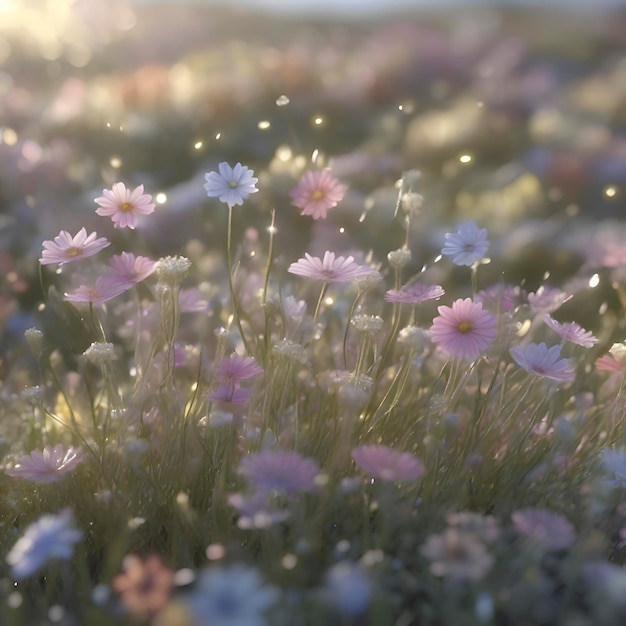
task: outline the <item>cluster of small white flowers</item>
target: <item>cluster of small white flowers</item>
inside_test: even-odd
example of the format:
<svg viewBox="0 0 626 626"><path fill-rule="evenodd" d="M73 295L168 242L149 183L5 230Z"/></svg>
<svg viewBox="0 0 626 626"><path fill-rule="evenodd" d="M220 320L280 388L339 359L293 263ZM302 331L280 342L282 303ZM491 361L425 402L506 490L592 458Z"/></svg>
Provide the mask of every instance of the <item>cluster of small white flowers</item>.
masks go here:
<svg viewBox="0 0 626 626"><path fill-rule="evenodd" d="M299 344L285 338L275 344L272 349L277 356L298 362L304 364L307 362L307 356L303 347Z"/></svg>
<svg viewBox="0 0 626 626"><path fill-rule="evenodd" d="M83 353L83 357L89 362L97 366L101 366L115 359L116 357L114 344L105 342L93 342Z"/></svg>
<svg viewBox="0 0 626 626"><path fill-rule="evenodd" d="M170 287L174 287L180 284L187 275L191 267L191 262L188 258L181 256L167 256L158 260L156 267L157 276L159 281L163 284Z"/></svg>
<svg viewBox="0 0 626 626"><path fill-rule="evenodd" d="M430 337L429 331L413 325L409 325L399 331L397 342L406 347L417 352L422 352L428 344Z"/></svg>
<svg viewBox="0 0 626 626"><path fill-rule="evenodd" d="M410 249L404 247L399 249L389 252L387 256L389 263L392 267L396 269L400 269L404 267L411 261L412 255Z"/></svg>
<svg viewBox="0 0 626 626"><path fill-rule="evenodd" d="M34 328L28 328L24 333L25 338L31 350L36 358L39 358L43 352L43 345L44 337L42 331L38 329Z"/></svg>
<svg viewBox="0 0 626 626"><path fill-rule="evenodd" d="M384 321L381 317L373 315L365 315L361 314L353 317L351 323L358 332L370 335L378 334L383 328Z"/></svg>

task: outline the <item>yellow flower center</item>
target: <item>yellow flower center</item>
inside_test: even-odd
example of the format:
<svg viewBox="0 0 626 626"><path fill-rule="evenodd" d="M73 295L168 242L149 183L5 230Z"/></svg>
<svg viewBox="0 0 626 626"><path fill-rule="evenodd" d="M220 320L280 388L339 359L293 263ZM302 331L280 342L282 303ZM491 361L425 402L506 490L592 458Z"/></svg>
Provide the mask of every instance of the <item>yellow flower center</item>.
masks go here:
<svg viewBox="0 0 626 626"><path fill-rule="evenodd" d="M133 210L133 204L127 201L126 201L122 203L120 207L121 211L125 212L129 212Z"/></svg>
<svg viewBox="0 0 626 626"><path fill-rule="evenodd" d="M237 187L237 182L233 181L230 181L228 184L230 188L234 188L233 189Z"/></svg>
<svg viewBox="0 0 626 626"><path fill-rule="evenodd" d="M319 189L316 189L311 195L311 199L315 201L318 201L324 198L325 195L323 191Z"/></svg>
<svg viewBox="0 0 626 626"><path fill-rule="evenodd" d="M458 326L458 329L461 333L466 334L470 331L472 330L472 328L471 324L466 321L462 321Z"/></svg>
<svg viewBox="0 0 626 626"><path fill-rule="evenodd" d="M67 256L71 257L75 257L79 255L81 251L80 252L80 248L72 247L66 250L66 252Z"/></svg>

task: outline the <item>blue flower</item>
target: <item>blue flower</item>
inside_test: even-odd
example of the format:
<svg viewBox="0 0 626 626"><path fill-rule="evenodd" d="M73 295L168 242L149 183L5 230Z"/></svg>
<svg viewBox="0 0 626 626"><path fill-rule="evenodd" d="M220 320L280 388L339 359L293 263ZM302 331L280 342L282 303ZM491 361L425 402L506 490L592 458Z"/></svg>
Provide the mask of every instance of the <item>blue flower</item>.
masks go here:
<svg viewBox="0 0 626 626"><path fill-rule="evenodd" d="M220 201L225 203L230 206L238 205L242 205L244 200L251 194L259 191L255 186L259 179L253 176L254 171L238 163L232 168L227 162L221 162L218 167L219 172L212 172L205 174L206 183L204 186L208 197L217 197Z"/></svg>
<svg viewBox="0 0 626 626"><path fill-rule="evenodd" d="M456 233L446 233L445 237L446 242L441 251L443 255L452 257L453 263L460 266L471 266L475 263L483 258L486 253L489 243L486 229L479 229L474 221L469 221L460 225Z"/></svg>
<svg viewBox="0 0 626 626"><path fill-rule="evenodd" d="M73 527L73 517L71 509L65 509L56 515L44 515L37 521L29 526L22 537L15 544L7 556L7 562L11 567L12 576L19 580L30 576L38 571L50 560L55 558L65 560L71 559L74 545L82 539L82 533Z"/></svg>

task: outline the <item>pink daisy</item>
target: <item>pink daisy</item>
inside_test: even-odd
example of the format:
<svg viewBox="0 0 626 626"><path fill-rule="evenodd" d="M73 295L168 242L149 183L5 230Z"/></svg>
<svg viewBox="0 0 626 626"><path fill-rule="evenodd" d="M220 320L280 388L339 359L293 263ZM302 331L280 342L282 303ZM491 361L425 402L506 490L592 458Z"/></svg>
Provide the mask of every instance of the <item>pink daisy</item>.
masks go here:
<svg viewBox="0 0 626 626"><path fill-rule="evenodd" d="M305 257L290 265L287 272L316 280L321 280L327 282L347 282L374 272L373 268L366 265L358 265L352 256L346 258L342 256L336 257L335 252L325 251L323 260L305 253Z"/></svg>
<svg viewBox="0 0 626 626"><path fill-rule="evenodd" d="M551 313L557 310L563 304L572 298L573 296L562 291L559 289L543 285L534 292L528 294L528 302L531 308L534 313Z"/></svg>
<svg viewBox="0 0 626 626"><path fill-rule="evenodd" d="M382 445L364 445L353 449L351 455L358 467L374 478L385 481L415 480L421 477L423 473L423 465L418 458L408 453L399 451Z"/></svg>
<svg viewBox="0 0 626 626"><path fill-rule="evenodd" d="M320 171L310 171L304 174L297 186L289 192L294 205L302 210L301 215L311 215L314 220L326 218L328 210L334 207L343 199L346 189L327 169Z"/></svg>
<svg viewBox="0 0 626 626"><path fill-rule="evenodd" d="M295 451L279 450L264 450L243 457L238 468L239 473L246 477L258 492L265 493L275 491L281 492L288 496L303 492L308 492L316 490L316 478L320 473L320 469L315 459L303 457Z"/></svg>
<svg viewBox="0 0 626 626"><path fill-rule="evenodd" d="M82 453L72 446L66 449L62 444L58 444L53 447L49 445L41 451L34 451L23 457L11 468L6 470L7 475L42 483L50 483L60 481L64 475L74 470L83 460Z"/></svg>
<svg viewBox="0 0 626 626"><path fill-rule="evenodd" d="M156 262L144 256L136 256L132 253L128 252L123 252L119 255L114 255L109 262L109 266L113 269L115 278L132 286L142 281L153 273L156 268Z"/></svg>
<svg viewBox="0 0 626 626"><path fill-rule="evenodd" d="M102 276L97 278L94 287L89 287L85 285L81 285L73 291L64 294L64 299L76 303L89 303L93 305L103 304L123 293L128 290L128 285L112 276Z"/></svg>
<svg viewBox="0 0 626 626"><path fill-rule="evenodd" d="M596 344L599 340L593 336L591 332L587 331L575 322L561 323L556 320L549 315L547 315L544 319L545 324L567 341L589 348Z"/></svg>
<svg viewBox="0 0 626 626"><path fill-rule="evenodd" d="M510 349L510 353L516 363L529 372L536 375L560 382L565 382L572 381L575 376L575 368L571 359L560 359L561 347L557 345L548 348L544 341L538 344L532 342L525 346L516 346Z"/></svg>
<svg viewBox="0 0 626 626"><path fill-rule="evenodd" d="M563 516L542 508L527 508L513 513L512 518L515 529L518 533L530 539L546 550L561 550L569 547L575 542L575 531L571 523Z"/></svg>
<svg viewBox="0 0 626 626"><path fill-rule="evenodd" d="M473 302L470 298L456 300L451 307L443 306L438 307L439 316L434 319L431 329L431 339L451 355L471 362L478 358L483 351L493 342L497 334L495 316L483 309L482 304Z"/></svg>
<svg viewBox="0 0 626 626"><path fill-rule="evenodd" d="M155 209L155 205L151 202L152 197L148 194L143 194L144 186L140 185L131 192L122 182L114 183L111 190L106 189L102 191L104 195L95 199L95 202L100 206L95 212L101 216L110 216L116 228L127 228L134 229L137 224L137 220L138 216L151 214Z"/></svg>
<svg viewBox="0 0 626 626"><path fill-rule="evenodd" d="M240 355L235 353L230 356L223 359L217 367L217 375L221 380L233 382L250 378L263 372L263 370L256 362L253 358Z"/></svg>
<svg viewBox="0 0 626 626"><path fill-rule="evenodd" d="M94 232L87 235L86 229L83 226L73 238L69 232L61 230L57 237L53 241L47 240L43 242L43 247L42 256L40 260L41 265L44 265L56 263L61 264L79 260L92 256L111 244L105 237L97 238L97 233Z"/></svg>
<svg viewBox="0 0 626 626"><path fill-rule="evenodd" d="M613 372L613 373L626 371L626 345L623 343L615 343L610 347L608 354L604 355L596 360L595 365L598 370Z"/></svg>
<svg viewBox="0 0 626 626"><path fill-rule="evenodd" d="M414 283L415 284L403 286L400 290L388 290L384 297L385 301L391 302L413 304L417 304L422 302L439 298L445 294L444 289L438 285L425 285Z"/></svg>

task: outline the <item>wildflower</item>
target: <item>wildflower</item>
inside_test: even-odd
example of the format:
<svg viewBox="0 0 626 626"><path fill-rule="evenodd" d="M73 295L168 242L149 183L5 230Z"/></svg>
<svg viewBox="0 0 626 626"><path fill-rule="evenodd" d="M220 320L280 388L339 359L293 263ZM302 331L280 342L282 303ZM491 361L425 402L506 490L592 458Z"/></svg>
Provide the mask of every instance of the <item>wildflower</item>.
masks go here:
<svg viewBox="0 0 626 626"><path fill-rule="evenodd" d="M316 487L316 478L320 472L320 468L314 459L302 457L298 452L282 450L265 450L242 457L238 471L248 479L258 491L263 492L276 491L283 492L287 497L300 492L306 492L313 491Z"/></svg>
<svg viewBox="0 0 626 626"><path fill-rule="evenodd" d="M263 368L260 367L253 358L240 355L236 353L223 359L218 366L216 374L222 381L239 381L253 377L263 372Z"/></svg>
<svg viewBox="0 0 626 626"><path fill-rule="evenodd" d="M51 264L55 263L62 264L79 260L90 257L94 255L111 244L105 237L97 238L97 232L90 233L88 236L86 230L83 226L73 238L69 232L62 230L54 239L54 241L47 240L43 242L43 247L42 256L39 261L43 265Z"/></svg>
<svg viewBox="0 0 626 626"><path fill-rule="evenodd" d="M11 567L11 573L14 578L20 580L28 577L40 570L50 559L70 560L73 553L73 546L81 540L83 534L73 527L73 517L71 509L65 509L56 515L44 515L28 527L22 537L20 537L7 556L6 560Z"/></svg>
<svg viewBox="0 0 626 626"><path fill-rule="evenodd" d="M42 331L38 329L34 328L28 328L24 333L25 338L33 354L36 358L40 358L43 353L44 336Z"/></svg>
<svg viewBox="0 0 626 626"><path fill-rule="evenodd" d="M575 322L561 323L554 319L548 314L543 320L545 324L567 341L589 348L596 344L599 340L589 331L587 331Z"/></svg>
<svg viewBox="0 0 626 626"><path fill-rule="evenodd" d="M480 581L489 571L493 565L494 559L487 551L485 545L479 541L477 537L471 533L465 533L456 528L447 528L443 533L429 536L420 551L430 562L430 571L435 576L448 578L457 582L468 581Z"/></svg>
<svg viewBox="0 0 626 626"><path fill-rule="evenodd" d="M565 549L571 546L575 540L574 528L568 520L563 516L542 508L529 508L513 512L512 518L516 532L530 539L540 547L548 551Z"/></svg>
<svg viewBox="0 0 626 626"><path fill-rule="evenodd" d="M359 467L369 475L376 479L387 481L415 480L421 477L423 473L423 465L418 458L408 453L399 451L382 445L363 445L352 450L351 456Z"/></svg>
<svg viewBox="0 0 626 626"><path fill-rule="evenodd" d="M413 217L418 215L423 205L424 197L420 194L415 192L401 193L400 200L400 207L407 216Z"/></svg>
<svg viewBox="0 0 626 626"><path fill-rule="evenodd" d="M282 339L272 346L272 352L279 357L305 364L307 361L307 356L305 350L302 345L287 339Z"/></svg>
<svg viewBox="0 0 626 626"><path fill-rule="evenodd" d="M195 626L263 626L266 622L262 614L276 603L279 597L279 591L273 586L265 585L256 569L240 564L236 564L223 568L215 568L205 569L200 575L193 593L185 600L197 621L193 621Z"/></svg>
<svg viewBox="0 0 626 626"><path fill-rule="evenodd" d="M494 517L490 515L484 515L468 511L460 511L460 512L449 514L446 519L449 526L458 528L460 532L474 534L479 540L487 544L492 544L500 537L500 529Z"/></svg>
<svg viewBox="0 0 626 626"><path fill-rule="evenodd" d="M116 357L114 344L102 342L94 342L83 352L83 356L91 363L98 366L101 366L115 359Z"/></svg>
<svg viewBox="0 0 626 626"><path fill-rule="evenodd" d="M440 285L425 285L414 283L411 285L407 285L398 290L388 290L385 294L384 299L388 302L392 302L412 304L417 304L429 300L438 299L446 293Z"/></svg>
<svg viewBox="0 0 626 626"><path fill-rule="evenodd" d="M482 259L486 253L489 243L487 236L487 230L478 228L475 222L469 221L460 225L456 233L446 233L445 237L446 242L441 251L443 255L452 257L453 263L460 266L470 266Z"/></svg>
<svg viewBox="0 0 626 626"><path fill-rule="evenodd" d="M548 348L544 341L538 344L532 342L525 346L516 346L510 349L510 354L518 365L533 374L557 381L562 382L568 382L573 380L575 376L575 368L572 359L560 359L561 347L557 345Z"/></svg>
<svg viewBox="0 0 626 626"><path fill-rule="evenodd" d="M181 313L207 312L209 308L209 304L207 300L202 297L199 289L195 288L191 288L187 289L182 289L179 294L179 308Z"/></svg>
<svg viewBox="0 0 626 626"><path fill-rule="evenodd" d="M370 267L370 271L362 275L355 278L354 282L360 292L364 293L371 290L375 289L383 280L382 274L377 270Z"/></svg>
<svg viewBox="0 0 626 626"><path fill-rule="evenodd" d="M305 300L296 300L294 296L288 295L282 300L282 304L285 315L292 324L297 325L302 322L306 314L307 304Z"/></svg>
<svg viewBox="0 0 626 626"><path fill-rule="evenodd" d="M397 340L399 344L403 345L410 349L420 353L423 351L430 341L430 332L415 325L409 325L400 330Z"/></svg>
<svg viewBox="0 0 626 626"><path fill-rule="evenodd" d="M363 614L370 604L372 593L371 584L362 567L343 561L331 567L326 574L325 595L328 601L340 615L350 618L355 618Z"/></svg>
<svg viewBox="0 0 626 626"><path fill-rule="evenodd" d="M496 327L496 318L491 314L483 309L482 304L473 302L470 298L456 300L451 308L446 306L438 307L439 316L434 319L431 329L432 340L454 357L462 358L473 362L494 340L497 334Z"/></svg>
<svg viewBox="0 0 626 626"><path fill-rule="evenodd" d="M156 269L156 263L147 257L141 256L136 256L132 253L128 252L123 252L119 255L114 255L108 263L114 272L113 276L120 281L132 286L142 281L151 275Z"/></svg>
<svg viewBox="0 0 626 626"><path fill-rule="evenodd" d="M191 267L191 262L188 258L181 256L168 256L157 260L156 269L158 280L164 285L171 287L179 285L188 273Z"/></svg>
<svg viewBox="0 0 626 626"><path fill-rule="evenodd" d="M60 442L54 446L48 445L41 451L34 451L23 457L11 468L5 471L8 475L41 483L51 483L60 481L64 475L74 470L84 459L79 449L70 446L66 449Z"/></svg>
<svg viewBox="0 0 626 626"><path fill-rule="evenodd" d="M310 171L305 173L296 187L290 191L294 205L302 210L301 215L311 215L314 220L326 218L328 210L334 207L343 199L346 189L327 169L320 171Z"/></svg>
<svg viewBox="0 0 626 626"><path fill-rule="evenodd" d="M230 404L245 404L250 398L252 394L252 390L247 388L242 388L237 384L231 381L227 381L217 386L208 396L209 401L220 402Z"/></svg>
<svg viewBox="0 0 626 626"><path fill-rule="evenodd" d="M532 311L539 314L551 313L557 310L563 304L572 298L573 296L560 290L560 289L543 285L534 292L528 293L528 302Z"/></svg>
<svg viewBox="0 0 626 626"><path fill-rule="evenodd" d="M137 224L138 216L152 214L155 209L155 204L151 203L152 196L148 194L144 194L144 186L140 185L131 192L122 182L114 183L111 190L106 189L102 191L104 195L95 199L98 206L96 213L101 216L110 216L114 224L114 228L127 228L134 229Z"/></svg>
<svg viewBox="0 0 626 626"><path fill-rule="evenodd" d="M88 303L94 305L102 304L108 302L127 290L127 286L110 276L102 276L97 278L94 287L89 287L85 285L81 285L73 291L64 294L64 299L76 303Z"/></svg>
<svg viewBox="0 0 626 626"><path fill-rule="evenodd" d="M507 312L511 311L519 300L520 296L520 288L515 286L498 283L478 292L474 300L483 304L483 307L493 312Z"/></svg>
<svg viewBox="0 0 626 626"><path fill-rule="evenodd" d="M600 456L602 469L611 477L607 482L610 486L626 489L626 451L606 448L602 451Z"/></svg>
<svg viewBox="0 0 626 626"><path fill-rule="evenodd" d="M615 343L610 347L608 354L602 356L595 360L595 365L598 370L613 372L613 373L622 372L626 369L626 345L623 343Z"/></svg>
<svg viewBox="0 0 626 626"><path fill-rule="evenodd" d="M206 183L203 185L208 197L216 197L222 202L230 206L238 205L242 205L244 200L251 194L259 191L255 186L259 179L253 176L254 171L238 163L232 168L227 162L223 162L218 165L219 172L212 172L205 174Z"/></svg>
<svg viewBox="0 0 626 626"><path fill-rule="evenodd" d="M134 554L128 554L123 561L123 572L115 577L112 582L112 588L117 592L124 607L132 614L140 619L144 619L157 613L166 605L170 597L174 584L174 571L164 563L159 555L153 554L144 559Z"/></svg>
<svg viewBox="0 0 626 626"><path fill-rule="evenodd" d="M321 280L327 282L347 282L359 277L364 276L374 271L371 267L357 264L352 256L346 258L342 256L336 257L334 252L326 251L324 254L323 260L305 253L305 258L299 259L296 263L292 263L288 268L288 272L316 280Z"/></svg>
<svg viewBox="0 0 626 626"><path fill-rule="evenodd" d="M369 335L376 335L382 330L384 322L380 316L359 314L353 317L350 322L358 332Z"/></svg>

